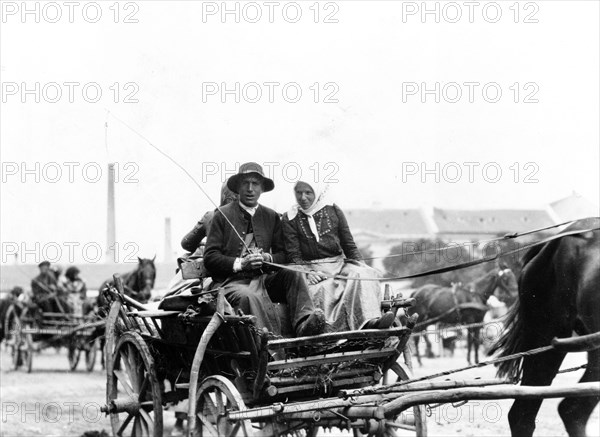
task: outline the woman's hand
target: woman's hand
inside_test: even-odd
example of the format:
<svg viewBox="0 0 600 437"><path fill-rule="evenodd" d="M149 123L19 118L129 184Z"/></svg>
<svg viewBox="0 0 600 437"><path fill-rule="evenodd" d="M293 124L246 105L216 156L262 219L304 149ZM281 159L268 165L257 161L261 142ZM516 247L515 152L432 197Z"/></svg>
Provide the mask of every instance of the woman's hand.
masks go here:
<svg viewBox="0 0 600 437"><path fill-rule="evenodd" d="M326 279L325 277L318 274L314 272L311 272L307 273L307 280L309 285L314 285L319 283Z"/></svg>

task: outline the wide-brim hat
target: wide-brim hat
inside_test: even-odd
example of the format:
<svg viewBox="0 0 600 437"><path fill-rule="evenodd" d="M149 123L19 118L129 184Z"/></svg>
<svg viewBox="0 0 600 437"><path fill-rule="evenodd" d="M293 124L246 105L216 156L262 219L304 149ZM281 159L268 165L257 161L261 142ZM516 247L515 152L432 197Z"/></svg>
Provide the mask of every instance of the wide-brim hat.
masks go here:
<svg viewBox="0 0 600 437"><path fill-rule="evenodd" d="M241 164L237 174L230 177L227 182L227 187L232 191L238 195L238 187L243 177L249 175L255 175L259 177L262 181L264 192L268 192L274 190L274 181L264 176L262 167L259 164L252 162Z"/></svg>

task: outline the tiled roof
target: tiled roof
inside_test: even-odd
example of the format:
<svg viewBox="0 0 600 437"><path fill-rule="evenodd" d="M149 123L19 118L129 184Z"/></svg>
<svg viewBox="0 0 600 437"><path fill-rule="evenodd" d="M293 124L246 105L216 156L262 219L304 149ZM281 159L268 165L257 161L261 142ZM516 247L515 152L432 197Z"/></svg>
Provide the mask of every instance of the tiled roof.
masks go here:
<svg viewBox="0 0 600 437"><path fill-rule="evenodd" d="M480 233L491 234L524 231L543 227L555 224L553 219L547 211L543 210L462 210L441 209L434 208L433 213L433 220L441 234L449 233L475 234Z"/></svg>
<svg viewBox="0 0 600 437"><path fill-rule="evenodd" d="M425 235L431 232L428 228L425 218L419 209L355 209L344 211L352 232L361 231L384 235Z"/></svg>

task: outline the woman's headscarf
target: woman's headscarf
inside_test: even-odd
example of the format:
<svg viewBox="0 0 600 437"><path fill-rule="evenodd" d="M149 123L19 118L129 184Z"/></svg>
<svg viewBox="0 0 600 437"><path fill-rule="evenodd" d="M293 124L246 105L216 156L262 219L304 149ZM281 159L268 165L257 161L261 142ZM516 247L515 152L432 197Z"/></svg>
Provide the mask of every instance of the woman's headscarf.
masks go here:
<svg viewBox="0 0 600 437"><path fill-rule="evenodd" d="M308 223L311 230L316 239L317 243L319 240L319 235L313 215L328 205L332 205L334 203L329 200L329 196L330 184L324 184L310 183L303 181L297 181L294 185L293 189L295 194L295 190L298 184L303 183L309 186L313 191L315 195L315 199L312 205L304 210L297 202L288 212L289 221L295 218L299 211L308 217Z"/></svg>

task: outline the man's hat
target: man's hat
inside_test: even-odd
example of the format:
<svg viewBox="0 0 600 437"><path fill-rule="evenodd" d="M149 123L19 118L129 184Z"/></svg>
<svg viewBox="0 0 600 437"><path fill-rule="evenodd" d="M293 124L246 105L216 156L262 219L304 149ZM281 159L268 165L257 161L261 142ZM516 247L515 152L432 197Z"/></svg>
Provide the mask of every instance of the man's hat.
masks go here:
<svg viewBox="0 0 600 437"><path fill-rule="evenodd" d="M264 176L262 167L258 164L253 162L249 162L241 165L237 174L230 177L227 182L227 187L235 193L238 193L238 187L243 177L247 175L255 175L261 178L264 188L264 192L272 191L274 188L274 182L270 179Z"/></svg>
<svg viewBox="0 0 600 437"><path fill-rule="evenodd" d="M41 262L38 264L38 268L39 266L40 268L44 266L49 266L52 264L49 261L45 260Z"/></svg>

